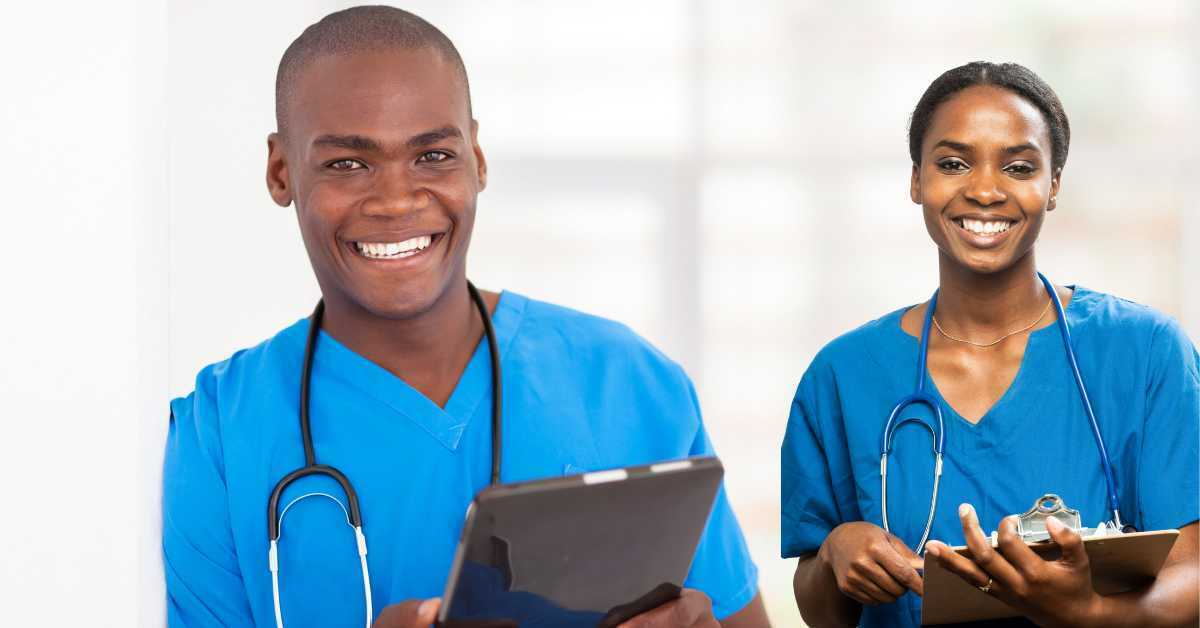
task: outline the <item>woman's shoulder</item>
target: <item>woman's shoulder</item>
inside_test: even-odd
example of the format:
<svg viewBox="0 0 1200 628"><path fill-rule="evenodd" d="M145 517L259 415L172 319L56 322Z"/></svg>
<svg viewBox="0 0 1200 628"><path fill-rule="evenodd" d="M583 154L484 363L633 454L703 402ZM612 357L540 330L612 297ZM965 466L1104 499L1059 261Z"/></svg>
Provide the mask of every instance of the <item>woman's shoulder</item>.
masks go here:
<svg viewBox="0 0 1200 628"><path fill-rule="evenodd" d="M1177 320L1171 316L1152 307L1118 296L1076 285L1072 286L1073 294L1071 302L1068 306L1068 319L1075 328L1106 332L1116 332L1123 335L1141 338L1146 336L1152 337L1165 331L1172 334L1183 334L1182 329Z"/></svg>
<svg viewBox="0 0 1200 628"><path fill-rule="evenodd" d="M915 345L916 340L901 328L901 317L912 306L906 306L887 313L840 334L825 344L812 359L807 372L828 371L836 371L846 368L860 370L866 361L875 364L889 361L892 354L904 349L909 342Z"/></svg>

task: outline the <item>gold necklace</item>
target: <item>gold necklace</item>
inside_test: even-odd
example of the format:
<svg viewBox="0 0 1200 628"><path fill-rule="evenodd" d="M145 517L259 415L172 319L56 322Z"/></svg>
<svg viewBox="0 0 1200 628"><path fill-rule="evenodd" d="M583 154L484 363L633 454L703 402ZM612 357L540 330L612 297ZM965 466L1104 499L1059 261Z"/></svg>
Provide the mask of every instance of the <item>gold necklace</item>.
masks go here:
<svg viewBox="0 0 1200 628"><path fill-rule="evenodd" d="M948 339L958 342L981 348L986 348L994 346L1014 335L1030 330L1043 320L1050 306L1053 299L1048 299L1046 305L1037 319L1028 326L1012 331L989 343L979 343L966 339L957 337L948 333L941 327L936 318L936 315L932 317L934 325L937 329L939 333Z"/></svg>

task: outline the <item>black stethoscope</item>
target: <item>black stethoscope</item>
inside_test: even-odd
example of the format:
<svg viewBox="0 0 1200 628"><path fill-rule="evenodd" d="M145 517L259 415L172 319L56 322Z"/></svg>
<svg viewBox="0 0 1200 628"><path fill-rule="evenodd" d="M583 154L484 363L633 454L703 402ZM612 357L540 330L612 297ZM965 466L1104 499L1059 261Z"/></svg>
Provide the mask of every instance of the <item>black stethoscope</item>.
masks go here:
<svg viewBox="0 0 1200 628"><path fill-rule="evenodd" d="M354 530L363 578L367 628L371 627L373 611L367 557L366 539L362 530L361 514L357 494L347 477L334 467L317 463L312 438L309 412L311 380L314 355L324 309L323 300L318 302L311 316L305 348L300 386L300 405L299 412L301 436L306 465L287 474L277 483L270 496L268 504L269 566L271 574L276 628L283 628L280 604L278 545L284 516L293 505L305 498L318 496L331 499L342 508L349 526ZM501 429L502 425L501 367L497 342L486 304L476 287L468 281L468 290L483 322L490 358L492 394L492 462L490 483L495 486L500 480L502 449ZM298 479L313 475L322 475L332 478L340 485L347 498L348 506L333 496L322 492L307 493L292 500L279 512L278 505L285 489Z"/></svg>

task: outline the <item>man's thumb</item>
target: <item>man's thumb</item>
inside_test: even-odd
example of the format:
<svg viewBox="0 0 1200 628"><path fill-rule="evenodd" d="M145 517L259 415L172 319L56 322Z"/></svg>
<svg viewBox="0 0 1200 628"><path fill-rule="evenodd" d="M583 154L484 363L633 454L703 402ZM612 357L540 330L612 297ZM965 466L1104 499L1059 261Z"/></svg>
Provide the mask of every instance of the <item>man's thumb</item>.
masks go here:
<svg viewBox="0 0 1200 628"><path fill-rule="evenodd" d="M410 600L386 607L373 624L373 628L425 628L435 621L441 602L440 598L431 598L424 600Z"/></svg>

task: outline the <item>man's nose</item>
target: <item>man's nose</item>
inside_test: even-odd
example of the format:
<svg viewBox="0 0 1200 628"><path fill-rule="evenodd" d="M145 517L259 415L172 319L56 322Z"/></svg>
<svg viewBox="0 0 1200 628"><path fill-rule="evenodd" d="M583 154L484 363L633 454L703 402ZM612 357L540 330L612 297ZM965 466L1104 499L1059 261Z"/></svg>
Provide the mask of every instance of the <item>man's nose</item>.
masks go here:
<svg viewBox="0 0 1200 628"><path fill-rule="evenodd" d="M404 169L396 167L386 167L377 171L370 193L361 206L364 215L380 217L391 217L419 211L429 204L429 191L417 181Z"/></svg>

